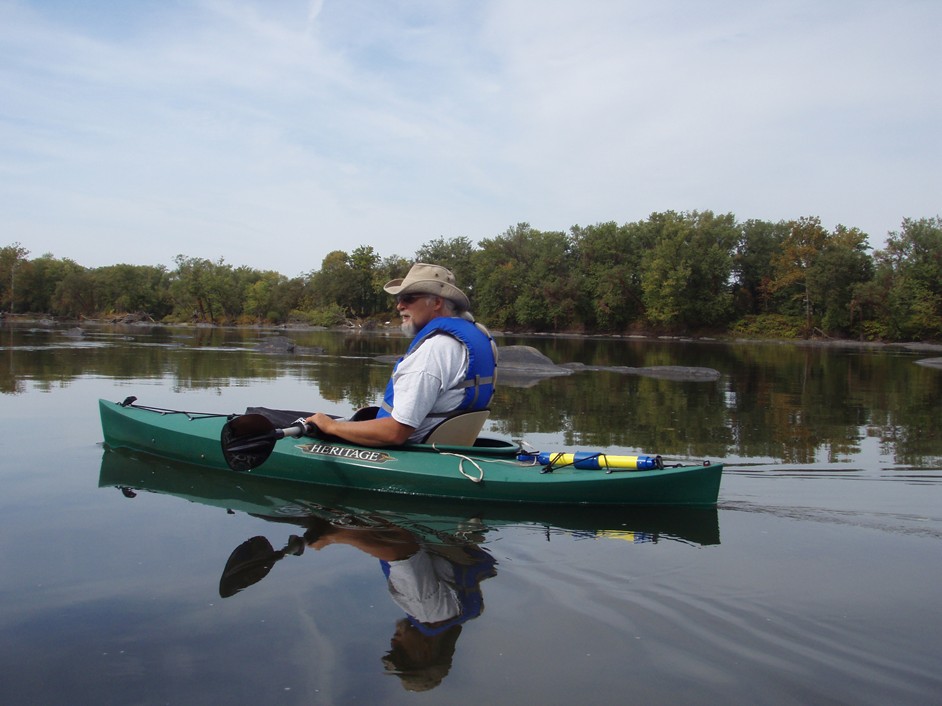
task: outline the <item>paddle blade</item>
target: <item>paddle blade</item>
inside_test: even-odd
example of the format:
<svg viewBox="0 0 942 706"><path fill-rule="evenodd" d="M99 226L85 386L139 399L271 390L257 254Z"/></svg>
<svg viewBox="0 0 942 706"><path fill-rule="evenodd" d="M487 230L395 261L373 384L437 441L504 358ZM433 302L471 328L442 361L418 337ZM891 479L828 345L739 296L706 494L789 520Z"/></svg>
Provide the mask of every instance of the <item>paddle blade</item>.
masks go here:
<svg viewBox="0 0 942 706"><path fill-rule="evenodd" d="M234 417L228 421L226 425L230 430L234 437L246 437L259 435L268 432L274 431L276 427L269 419L260 414L243 414Z"/></svg>
<svg viewBox="0 0 942 706"><path fill-rule="evenodd" d="M271 421L259 414L247 414L232 418L224 425L221 435L221 442L223 454L228 466L235 471L248 471L261 465L270 456L278 436L275 428Z"/></svg>
<svg viewBox="0 0 942 706"><path fill-rule="evenodd" d="M222 598L229 597L242 590L258 582L268 574L276 562L284 556L283 552L276 552L269 541L264 536L256 536L244 542L234 550L226 564L220 580L219 593Z"/></svg>

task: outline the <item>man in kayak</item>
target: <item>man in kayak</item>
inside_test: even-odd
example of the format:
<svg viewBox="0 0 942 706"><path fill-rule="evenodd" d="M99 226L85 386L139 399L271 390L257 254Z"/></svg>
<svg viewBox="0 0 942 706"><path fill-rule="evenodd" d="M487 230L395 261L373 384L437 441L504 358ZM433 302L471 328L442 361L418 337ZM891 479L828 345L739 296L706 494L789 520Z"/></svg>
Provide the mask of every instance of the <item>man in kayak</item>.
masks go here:
<svg viewBox="0 0 942 706"><path fill-rule="evenodd" d="M474 321L467 296L456 286L453 272L441 266L417 262L403 279L393 279L384 286L385 291L395 296L403 332L414 337L405 356L398 361L387 385L382 406L376 410L375 417L364 419L363 409L350 420L335 419L321 412L305 418L322 432L363 446L386 446L423 441L434 427L455 413L486 409L494 392L497 350L492 338L484 327Z"/></svg>

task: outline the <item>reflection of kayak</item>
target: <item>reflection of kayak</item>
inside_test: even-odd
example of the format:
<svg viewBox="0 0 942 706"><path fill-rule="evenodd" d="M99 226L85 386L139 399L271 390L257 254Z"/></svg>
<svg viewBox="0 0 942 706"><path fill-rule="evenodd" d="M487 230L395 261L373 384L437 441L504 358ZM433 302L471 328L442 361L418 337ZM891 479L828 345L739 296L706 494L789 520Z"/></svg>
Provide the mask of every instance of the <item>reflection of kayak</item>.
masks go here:
<svg viewBox="0 0 942 706"><path fill-rule="evenodd" d="M519 445L503 440L480 438L471 446L410 445L385 449L365 448L345 443L305 437L271 441L264 462L233 473L231 461L223 452L221 438L227 420L226 416L197 414L119 404L100 400L100 413L105 442L110 448L125 448L213 469L226 470L234 480L249 474L326 486L411 495L496 502L578 505L677 505L710 506L716 505L723 465L710 463L643 470L591 470L570 465L553 468L551 473L533 461L518 461Z"/></svg>
<svg viewBox="0 0 942 706"><path fill-rule="evenodd" d="M607 536L639 542L673 539L704 545L719 544L717 508L651 507L599 507L494 503L476 500L452 500L377 493L334 487L323 487L242 474L234 482L233 471L197 470L191 465L123 451L104 450L98 486L168 494L205 505L250 514L271 521L307 527L317 518L341 525L374 526L396 525L414 533L430 544L445 543L505 526L538 527L552 533L558 531L584 536Z"/></svg>

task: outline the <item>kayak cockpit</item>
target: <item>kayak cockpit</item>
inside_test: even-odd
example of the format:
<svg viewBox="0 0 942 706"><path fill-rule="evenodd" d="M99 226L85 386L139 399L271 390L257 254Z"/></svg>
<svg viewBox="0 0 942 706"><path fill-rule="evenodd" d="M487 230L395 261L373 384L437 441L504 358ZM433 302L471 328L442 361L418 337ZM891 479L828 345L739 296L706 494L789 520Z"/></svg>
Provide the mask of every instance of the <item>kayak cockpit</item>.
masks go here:
<svg viewBox="0 0 942 706"><path fill-rule="evenodd" d="M408 444L398 448L414 451L441 452L447 452L471 454L475 456L515 457L522 451L519 444L511 441L486 437L479 437L470 445L461 445L434 443Z"/></svg>

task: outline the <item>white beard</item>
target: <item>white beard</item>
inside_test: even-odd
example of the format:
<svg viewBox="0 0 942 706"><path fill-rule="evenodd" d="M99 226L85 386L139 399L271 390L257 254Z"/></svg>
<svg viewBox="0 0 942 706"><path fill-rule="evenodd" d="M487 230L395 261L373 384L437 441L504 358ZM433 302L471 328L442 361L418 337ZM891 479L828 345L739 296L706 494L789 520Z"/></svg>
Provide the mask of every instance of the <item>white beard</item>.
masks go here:
<svg viewBox="0 0 942 706"><path fill-rule="evenodd" d="M402 332L407 336L411 338L415 336L418 332L418 328L415 324L411 318L402 322L400 326Z"/></svg>

